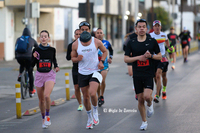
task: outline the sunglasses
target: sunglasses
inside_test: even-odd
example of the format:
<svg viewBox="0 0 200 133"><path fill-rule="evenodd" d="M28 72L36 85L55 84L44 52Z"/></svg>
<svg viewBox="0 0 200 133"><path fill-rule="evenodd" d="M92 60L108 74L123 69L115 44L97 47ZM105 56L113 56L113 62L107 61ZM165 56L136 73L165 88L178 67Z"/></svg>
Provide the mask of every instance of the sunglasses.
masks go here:
<svg viewBox="0 0 200 133"><path fill-rule="evenodd" d="M160 23L162 23L158 20L155 20L153 23L153 24Z"/></svg>
<svg viewBox="0 0 200 133"><path fill-rule="evenodd" d="M87 22L81 22L79 25L79 27L86 26L88 26L90 29L90 24Z"/></svg>

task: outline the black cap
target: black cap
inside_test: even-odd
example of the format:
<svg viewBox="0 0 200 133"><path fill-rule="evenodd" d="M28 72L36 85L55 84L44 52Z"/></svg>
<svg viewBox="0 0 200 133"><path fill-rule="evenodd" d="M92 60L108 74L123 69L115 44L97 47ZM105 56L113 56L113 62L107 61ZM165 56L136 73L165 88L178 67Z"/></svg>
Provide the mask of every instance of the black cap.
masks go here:
<svg viewBox="0 0 200 133"><path fill-rule="evenodd" d="M80 36L80 41L83 42L88 42L91 38L91 34L88 32L87 31L83 31Z"/></svg>

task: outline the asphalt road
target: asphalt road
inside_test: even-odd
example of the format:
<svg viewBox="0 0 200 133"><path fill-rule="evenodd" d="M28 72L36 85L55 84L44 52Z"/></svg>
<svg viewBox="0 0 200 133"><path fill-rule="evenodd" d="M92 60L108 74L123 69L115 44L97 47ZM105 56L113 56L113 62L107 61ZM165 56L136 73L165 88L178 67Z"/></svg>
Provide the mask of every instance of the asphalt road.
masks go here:
<svg viewBox="0 0 200 133"><path fill-rule="evenodd" d="M44 133L48 132L53 133L86 133L90 132L101 133L142 133L139 129L142 121L137 106L137 102L134 96L135 94L132 88L132 78L126 74L127 70L126 65L123 61L123 54L117 54L114 58L112 63L106 80L105 103L102 107L98 108L99 114L100 124L96 126L91 130L86 130L87 115L85 109L79 113L77 110L78 104L76 100L72 99L60 105L51 107L50 112L52 124L48 129L42 129L42 125L41 114L39 113L29 116L22 116L22 119L16 119L15 102L15 91L14 87L18 73L17 71L13 71L13 67L0 67L0 75L1 73L0 82L0 133L16 133L14 132L23 133ZM199 89L200 69L200 52L196 52L189 55L188 63L184 63L181 56L177 61L175 70L171 70L171 64L169 64L167 92L167 100L160 99L160 103L154 103L154 109L155 113L152 117L147 119L148 123L148 127L145 133L198 133L200 129L199 123L200 113L199 114L200 107L198 102L200 93ZM73 87L71 77L71 69L62 69L57 75L57 82L51 95L51 99L55 100L59 98L65 98L65 81L64 72L70 72L70 93L73 94ZM38 106L37 94L32 98L27 98L26 100L22 100L22 113L28 109ZM155 94L155 89L153 94Z"/></svg>

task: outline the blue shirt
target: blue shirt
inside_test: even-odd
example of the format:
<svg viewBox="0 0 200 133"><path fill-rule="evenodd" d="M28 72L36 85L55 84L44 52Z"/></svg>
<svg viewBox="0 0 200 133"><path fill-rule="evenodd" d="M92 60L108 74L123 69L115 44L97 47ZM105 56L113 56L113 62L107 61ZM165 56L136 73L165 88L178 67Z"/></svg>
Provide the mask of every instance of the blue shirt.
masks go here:
<svg viewBox="0 0 200 133"><path fill-rule="evenodd" d="M113 58L112 57L113 52L112 54L113 50L112 51L111 53L110 51L111 48L112 50L112 47L109 41L105 40L102 40L103 45L107 48L105 49L108 49L109 51L109 55L110 53L109 57ZM104 68L109 66L108 63L108 61L107 56L104 62ZM103 53L98 49L98 56L101 57Z"/></svg>

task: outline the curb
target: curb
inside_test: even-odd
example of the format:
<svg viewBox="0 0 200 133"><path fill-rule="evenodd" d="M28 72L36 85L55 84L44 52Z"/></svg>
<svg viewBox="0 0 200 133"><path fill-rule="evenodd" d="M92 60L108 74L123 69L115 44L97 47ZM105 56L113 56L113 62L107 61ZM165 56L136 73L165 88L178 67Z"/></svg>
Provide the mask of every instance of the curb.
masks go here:
<svg viewBox="0 0 200 133"><path fill-rule="evenodd" d="M64 99L65 98L59 98L59 99L52 101L51 106L54 106L62 104L66 102Z"/></svg>
<svg viewBox="0 0 200 133"><path fill-rule="evenodd" d="M36 107L25 111L26 112L22 115L25 116L29 116L37 113L40 112L39 106Z"/></svg>

